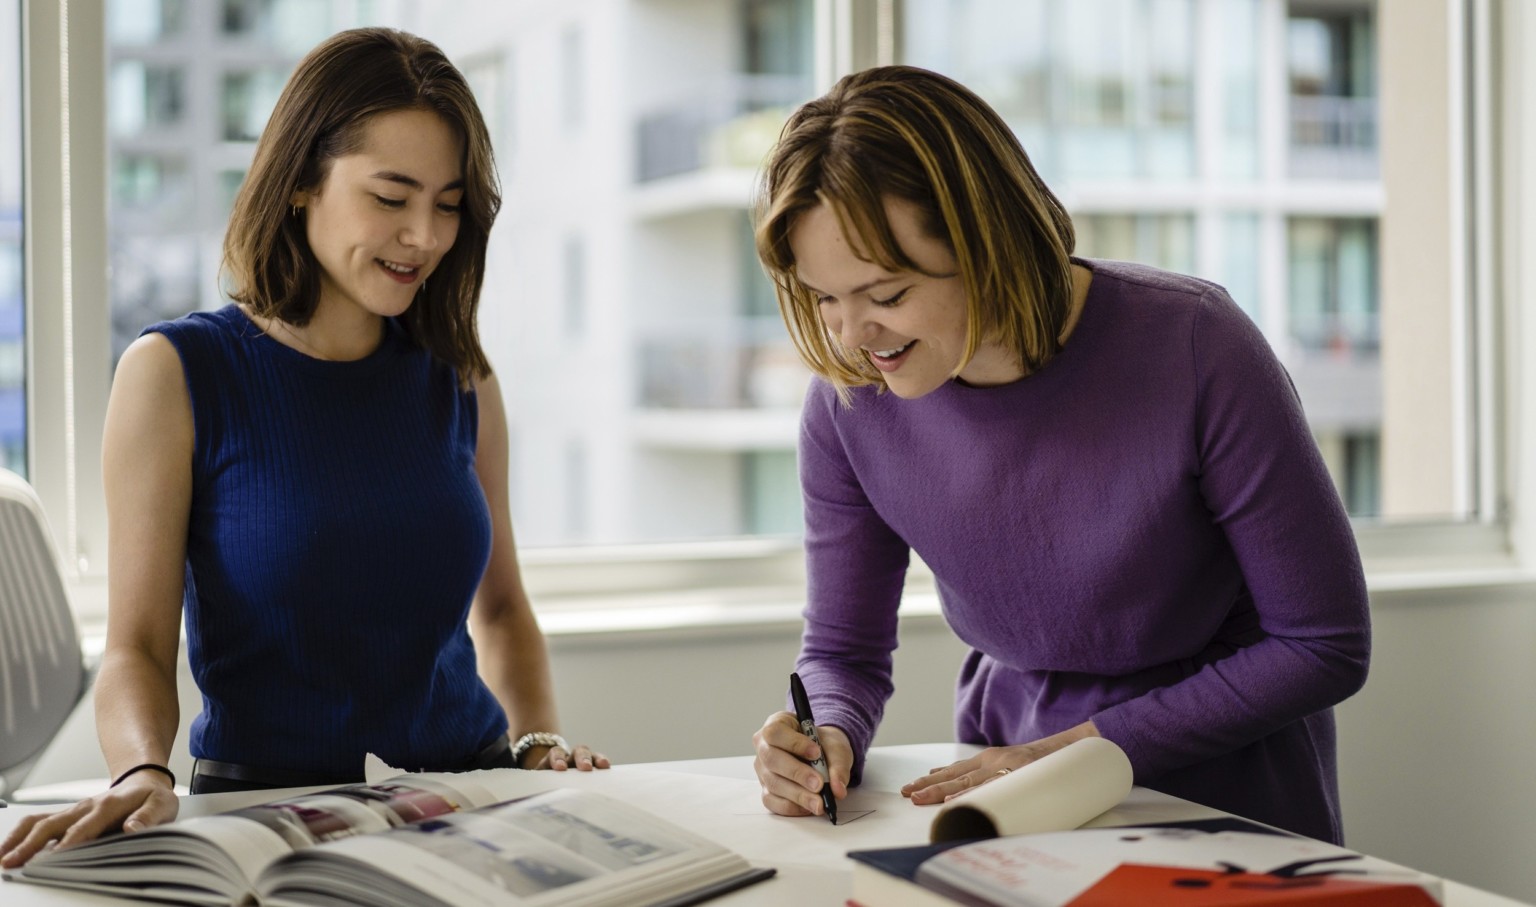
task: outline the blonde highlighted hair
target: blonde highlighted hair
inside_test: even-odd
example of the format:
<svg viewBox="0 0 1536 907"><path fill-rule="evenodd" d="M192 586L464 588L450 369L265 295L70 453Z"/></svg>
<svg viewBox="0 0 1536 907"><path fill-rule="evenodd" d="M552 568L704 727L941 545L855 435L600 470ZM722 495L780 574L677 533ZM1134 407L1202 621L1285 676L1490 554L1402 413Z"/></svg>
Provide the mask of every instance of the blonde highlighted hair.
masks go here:
<svg viewBox="0 0 1536 907"><path fill-rule="evenodd" d="M825 96L805 104L791 115L765 165L758 187L755 242L762 264L776 286L780 310L796 348L811 370L832 382L846 403L848 387L885 383L861 351L847 349L823 326L815 295L799 283L788 237L800 215L822 203L830 204L851 244L887 271L922 271L896 242L885 209L886 198L898 198L917 206L923 231L948 245L958 264L969 311L967 341L955 375L967 365L982 343L998 343L1016 352L1026 373L1040 369L1058 350L1071 305L1073 228L1068 212L1040 178L1011 129L985 101L952 79L917 67L887 65L843 77Z"/></svg>

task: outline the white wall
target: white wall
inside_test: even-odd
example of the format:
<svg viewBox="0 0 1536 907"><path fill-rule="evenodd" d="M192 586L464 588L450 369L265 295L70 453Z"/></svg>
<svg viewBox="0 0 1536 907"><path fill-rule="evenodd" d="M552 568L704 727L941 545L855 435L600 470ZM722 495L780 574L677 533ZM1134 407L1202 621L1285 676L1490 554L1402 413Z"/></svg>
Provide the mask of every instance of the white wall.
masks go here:
<svg viewBox="0 0 1536 907"><path fill-rule="evenodd" d="M1530 858L1536 831L1536 661L1536 587L1495 585L1373 593L1375 644L1371 676L1363 692L1340 708L1341 784L1350 846L1536 904L1536 862ZM798 623L646 633L563 635L550 639L564 730L626 762L748 754L751 733L769 713L781 707L798 642ZM951 690L963 649L936 617L917 617L905 621L897 661L897 693L876 742L890 744L952 739ZM29 784L104 775L87 707L75 717ZM183 778L190 766L184 751L172 765ZM184 701L183 720L189 720L196 707ZM183 678L184 700L191 684Z"/></svg>
<svg viewBox="0 0 1536 907"><path fill-rule="evenodd" d="M1339 710L1341 781L1348 844L1354 847L1536 904L1536 695L1536 588L1525 586L1396 593L1386 605L1376 596L1372 669L1366 688Z"/></svg>

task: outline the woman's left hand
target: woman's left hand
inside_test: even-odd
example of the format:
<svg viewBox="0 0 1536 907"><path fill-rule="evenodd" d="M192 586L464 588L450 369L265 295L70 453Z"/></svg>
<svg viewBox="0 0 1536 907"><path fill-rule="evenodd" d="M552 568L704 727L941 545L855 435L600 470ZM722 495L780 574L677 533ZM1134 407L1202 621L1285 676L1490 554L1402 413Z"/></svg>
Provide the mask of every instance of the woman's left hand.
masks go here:
<svg viewBox="0 0 1536 907"><path fill-rule="evenodd" d="M529 753L522 761L525 767L532 761L531 767L537 770L549 769L563 771L573 767L581 771L590 771L594 769L606 769L612 766L607 756L592 750L587 744L576 744L570 753L560 746L549 747L540 755L538 747L530 748Z"/></svg>
<svg viewBox="0 0 1536 907"><path fill-rule="evenodd" d="M1070 729L1033 742L1013 746L991 747L973 756L936 769L902 787L900 792L915 804L926 805L944 802L971 789L999 778L1085 737L1100 736L1090 720Z"/></svg>

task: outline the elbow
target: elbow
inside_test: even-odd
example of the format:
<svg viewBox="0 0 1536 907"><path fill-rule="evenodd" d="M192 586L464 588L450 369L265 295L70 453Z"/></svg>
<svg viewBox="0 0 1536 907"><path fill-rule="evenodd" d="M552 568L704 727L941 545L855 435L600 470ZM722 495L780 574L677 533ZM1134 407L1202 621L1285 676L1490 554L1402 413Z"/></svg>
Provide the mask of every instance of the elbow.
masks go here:
<svg viewBox="0 0 1536 907"><path fill-rule="evenodd" d="M1328 674L1331 678L1335 701L1340 702L1353 696L1363 688L1368 678L1370 665L1371 645L1369 629L1362 629L1331 649L1327 658Z"/></svg>

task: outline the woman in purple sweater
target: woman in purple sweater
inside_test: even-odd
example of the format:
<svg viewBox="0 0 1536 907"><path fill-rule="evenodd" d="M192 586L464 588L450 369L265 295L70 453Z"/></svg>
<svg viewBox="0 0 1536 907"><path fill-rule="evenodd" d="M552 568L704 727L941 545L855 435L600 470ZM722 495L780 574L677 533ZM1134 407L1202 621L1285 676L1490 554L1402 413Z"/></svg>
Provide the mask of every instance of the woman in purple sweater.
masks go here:
<svg viewBox="0 0 1536 907"><path fill-rule="evenodd" d="M1368 600L1352 531L1287 375L1258 330L1219 285L1138 265L1073 258L1073 225L1001 118L963 85L924 70L889 66L852 75L793 115L765 169L757 241L796 346L819 378L806 398L799 446L810 589L799 669L810 694L836 797L856 782L892 687L898 604L911 551L932 568L949 625L972 648L960 670L956 703L957 736L987 750L910 782L903 791L916 803L935 803L1086 736L1105 736L1128 753L1137 783L1328 841L1341 841L1332 707L1364 684L1369 654ZM780 711L754 737L765 806L784 815L820 814L814 744Z"/></svg>

